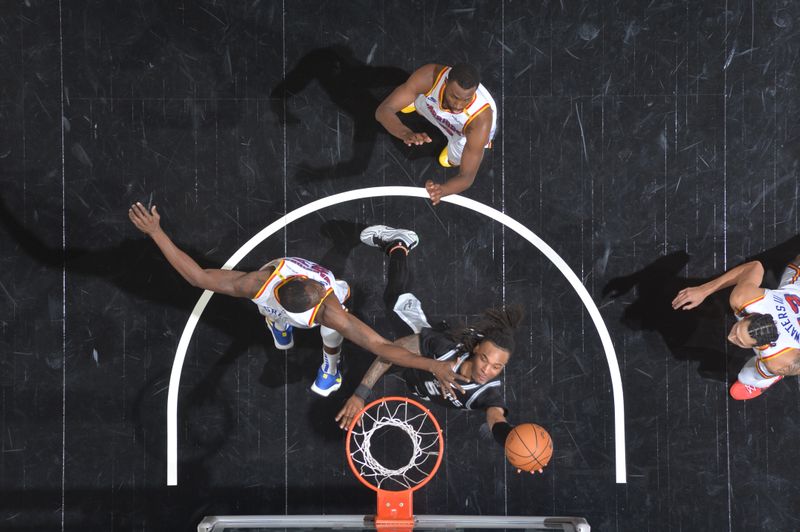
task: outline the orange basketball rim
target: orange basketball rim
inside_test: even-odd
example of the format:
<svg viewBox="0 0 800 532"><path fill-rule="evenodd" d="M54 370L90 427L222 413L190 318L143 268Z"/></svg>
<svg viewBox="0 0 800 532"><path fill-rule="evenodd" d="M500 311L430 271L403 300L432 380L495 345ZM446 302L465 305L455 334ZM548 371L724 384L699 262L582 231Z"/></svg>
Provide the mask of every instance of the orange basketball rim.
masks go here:
<svg viewBox="0 0 800 532"><path fill-rule="evenodd" d="M406 531L412 530L415 522L413 512L413 492L421 488L431 480L440 466L444 450L444 443L440 425L429 409L413 399L395 396L378 399L368 404L354 417L349 426L346 441L346 450L348 462L353 473L362 483L377 493L377 512L375 516L375 528L381 532ZM375 457L373 452L381 453L385 456L391 456L397 449L391 442L411 444L411 457L406 465L388 466ZM374 435L383 430L404 433L408 438L407 442L397 439L390 439L382 445Z"/></svg>

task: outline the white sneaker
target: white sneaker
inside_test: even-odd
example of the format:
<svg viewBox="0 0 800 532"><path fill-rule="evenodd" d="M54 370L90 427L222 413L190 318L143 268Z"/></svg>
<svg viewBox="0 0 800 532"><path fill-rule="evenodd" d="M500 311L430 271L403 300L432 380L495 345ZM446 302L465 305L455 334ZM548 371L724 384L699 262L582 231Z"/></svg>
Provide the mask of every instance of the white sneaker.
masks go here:
<svg viewBox="0 0 800 532"><path fill-rule="evenodd" d="M397 229L383 225L374 225L368 227L361 232L360 238L363 243L370 246L381 248L384 252L388 252L395 245L399 243L407 250L410 251L418 245L419 241L418 235L413 231L402 229Z"/></svg>

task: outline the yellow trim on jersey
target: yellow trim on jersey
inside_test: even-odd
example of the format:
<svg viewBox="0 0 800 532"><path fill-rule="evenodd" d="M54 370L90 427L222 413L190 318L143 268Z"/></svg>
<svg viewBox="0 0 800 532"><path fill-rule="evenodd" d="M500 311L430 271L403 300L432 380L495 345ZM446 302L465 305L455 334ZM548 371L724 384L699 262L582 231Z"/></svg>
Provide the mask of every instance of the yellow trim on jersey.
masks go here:
<svg viewBox="0 0 800 532"><path fill-rule="evenodd" d="M762 356L761 355L760 360L765 361L771 360L786 353L787 352L793 349L794 348L788 347L784 348L777 352L773 354L766 356Z"/></svg>
<svg viewBox="0 0 800 532"><path fill-rule="evenodd" d="M795 283L800 276L800 268L794 264L789 262L788 267L792 268L795 272L790 282Z"/></svg>
<svg viewBox="0 0 800 532"><path fill-rule="evenodd" d="M737 314L738 314L744 311L748 306L757 302L763 299L764 299L765 295L763 293L762 295L747 302L743 305L741 306L737 312Z"/></svg>
<svg viewBox="0 0 800 532"><path fill-rule="evenodd" d="M772 378L776 375L768 374L766 374L764 370L762 370L760 366L762 365L760 360L757 360L755 366L756 369L760 376L766 379Z"/></svg>
<svg viewBox="0 0 800 532"><path fill-rule="evenodd" d="M462 132L466 133L466 131L472 120L487 108L490 108L490 104L487 102L482 106L473 114L469 117L465 123L463 129L462 127Z"/></svg>
<svg viewBox="0 0 800 532"><path fill-rule="evenodd" d="M308 324L309 326L313 326L315 318L320 308L324 301L333 290L332 286L326 290L326 292L319 302L315 307L310 317Z"/></svg>
<svg viewBox="0 0 800 532"><path fill-rule="evenodd" d="M261 287L257 293L252 299L256 299L260 297L263 293L267 286L272 280L276 274L280 275L278 272L283 265L286 259L281 259L281 262L277 265L272 273Z"/></svg>
<svg viewBox="0 0 800 532"><path fill-rule="evenodd" d="M444 112L449 112L443 107L444 91L446 84L442 84L442 85L439 92L437 106L438 104L439 109Z"/></svg>
<svg viewBox="0 0 800 532"><path fill-rule="evenodd" d="M465 113L467 108L474 103L477 97L477 89L469 103L467 104L461 112L455 113L451 110L447 109L443 107L444 97L444 92L446 85L446 81L442 86L439 92L438 102L438 106L441 111L444 112L455 115Z"/></svg>
<svg viewBox="0 0 800 532"><path fill-rule="evenodd" d="M279 296L278 291L282 286L293 280L298 279L308 279L308 277L304 275L295 275L284 278L273 290L273 293L276 300L280 305L281 303Z"/></svg>
<svg viewBox="0 0 800 532"><path fill-rule="evenodd" d="M446 72L448 71L450 67L444 67L439 73L435 79L434 83L431 87L425 94L426 97L430 95L445 73Z"/></svg>

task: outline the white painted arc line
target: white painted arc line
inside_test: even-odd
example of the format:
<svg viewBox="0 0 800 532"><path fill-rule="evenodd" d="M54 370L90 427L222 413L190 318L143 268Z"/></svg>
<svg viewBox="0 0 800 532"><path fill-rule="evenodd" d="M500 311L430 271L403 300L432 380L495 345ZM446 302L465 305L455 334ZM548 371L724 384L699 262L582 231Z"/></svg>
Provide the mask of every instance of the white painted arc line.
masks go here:
<svg viewBox="0 0 800 532"><path fill-rule="evenodd" d="M596 327L603 346L610 372L614 406L616 483L626 483L625 429L624 424L624 403L620 371L614 348L608 331L597 307L580 280L556 252L529 229L509 216L481 203L456 195L443 198L443 202L455 204L482 214L510 228L537 248L558 268L579 295ZM222 269L232 269L257 246L270 236L290 223L318 210L345 202L376 197L399 196L429 198L424 188L397 186L357 189L322 198L296 209L270 224L245 243L224 265ZM171 486L177 485L177 407L179 386L182 368L191 338L201 315L213 293L206 290L194 307L180 339L173 364L169 386L167 408L167 483Z"/></svg>

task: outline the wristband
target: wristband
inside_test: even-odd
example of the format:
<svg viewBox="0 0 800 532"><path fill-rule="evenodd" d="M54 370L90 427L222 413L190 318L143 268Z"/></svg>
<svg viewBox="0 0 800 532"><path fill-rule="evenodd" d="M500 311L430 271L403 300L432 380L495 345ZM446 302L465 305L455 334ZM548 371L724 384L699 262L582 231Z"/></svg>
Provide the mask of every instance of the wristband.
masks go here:
<svg viewBox="0 0 800 532"><path fill-rule="evenodd" d="M513 430L514 426L504 421L496 422L492 427L492 433L495 439L501 446L505 446L505 442L508 435Z"/></svg>
<svg viewBox="0 0 800 532"><path fill-rule="evenodd" d="M372 392L371 388L363 384L359 384L355 390L353 394L354 395L359 398L365 402L367 402Z"/></svg>

